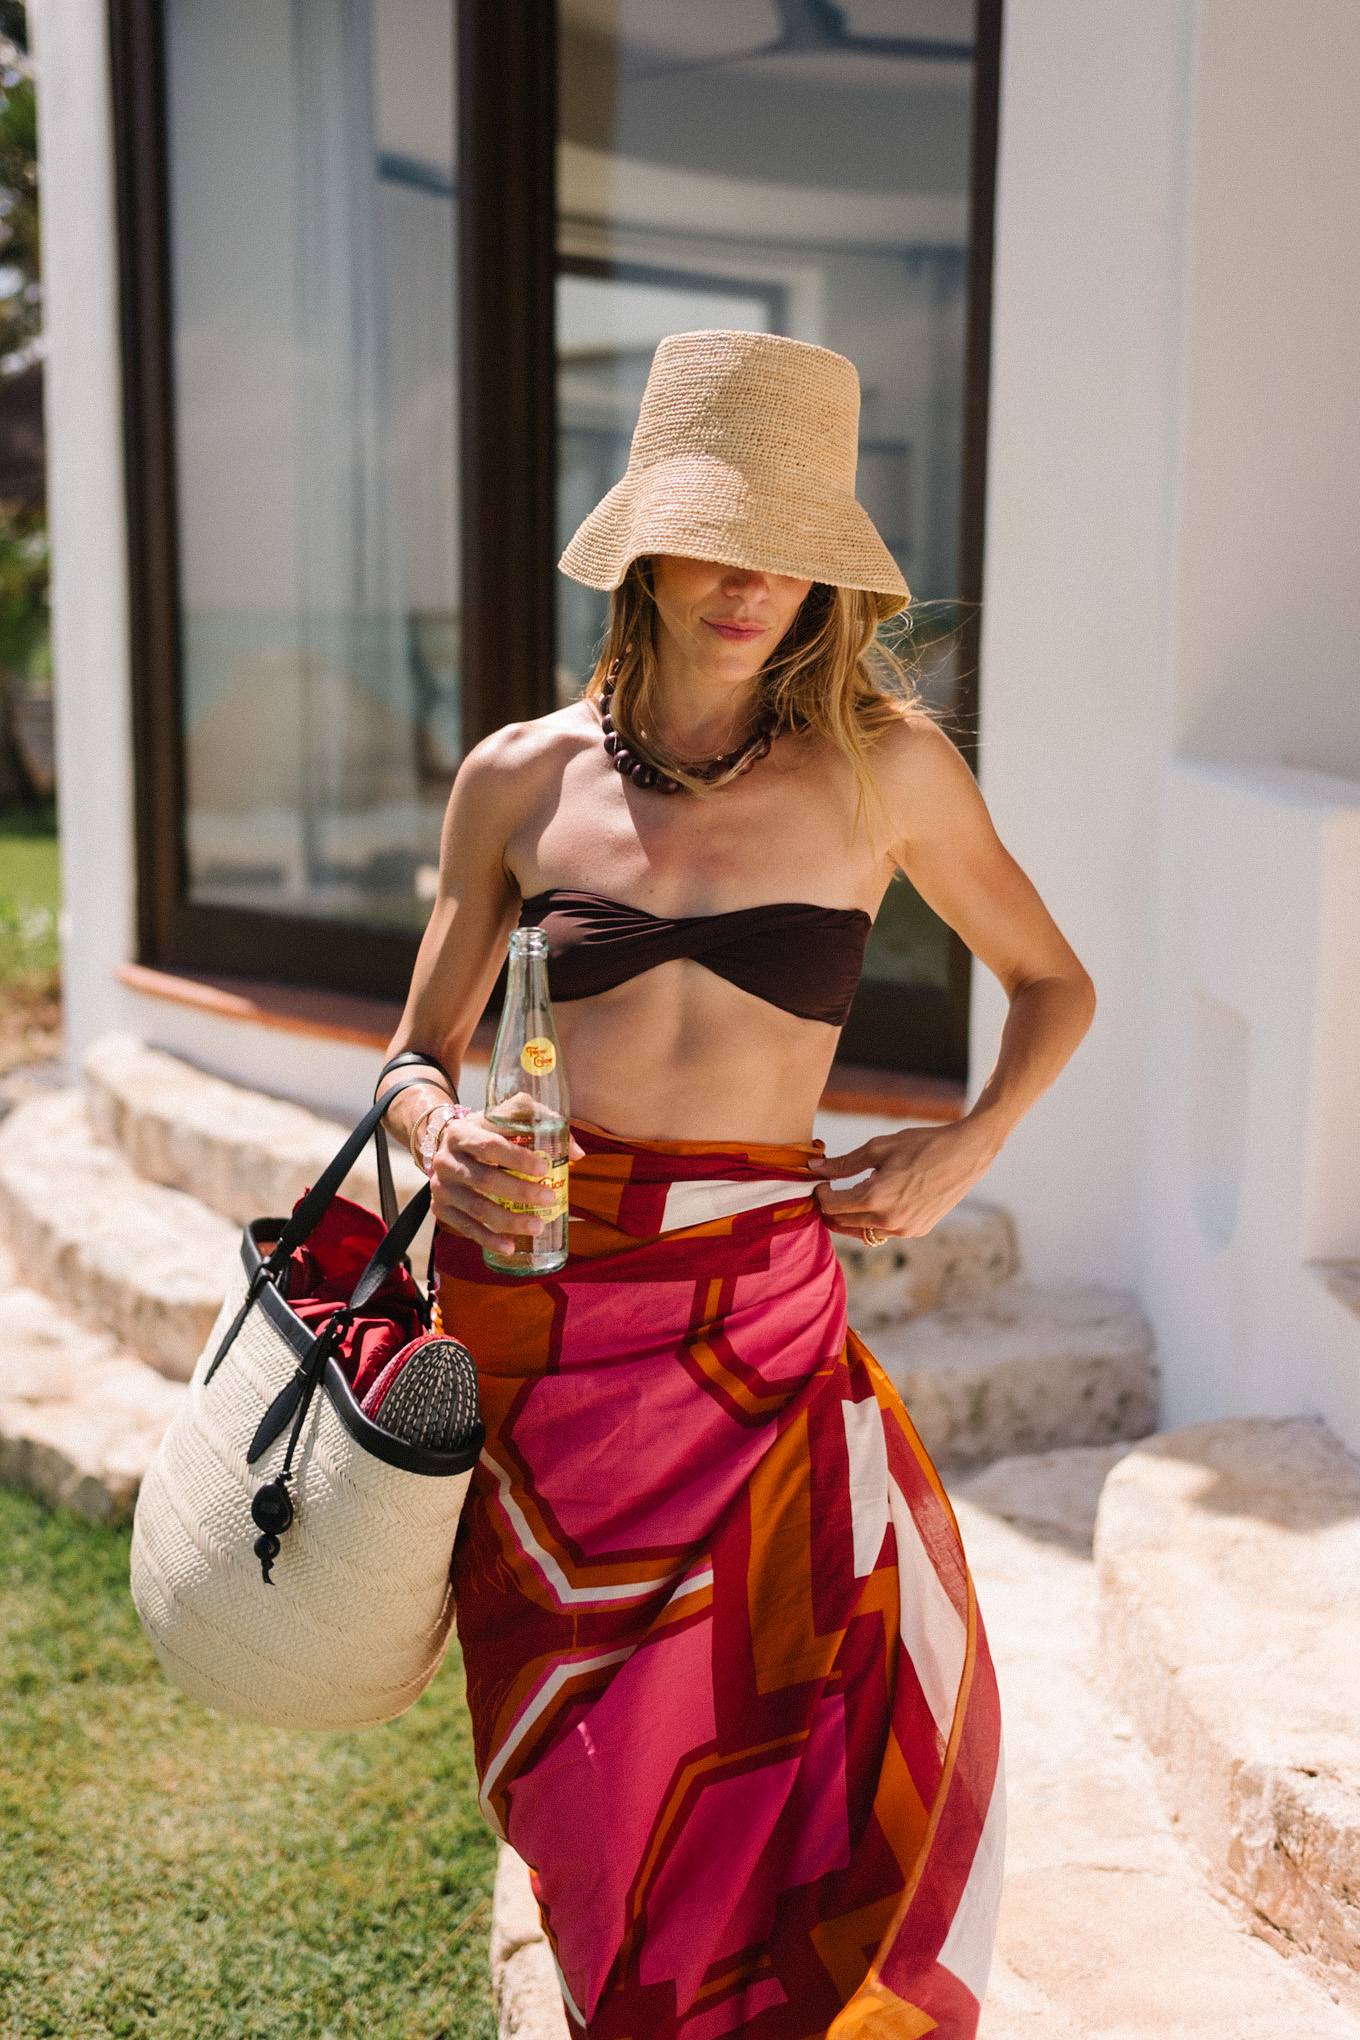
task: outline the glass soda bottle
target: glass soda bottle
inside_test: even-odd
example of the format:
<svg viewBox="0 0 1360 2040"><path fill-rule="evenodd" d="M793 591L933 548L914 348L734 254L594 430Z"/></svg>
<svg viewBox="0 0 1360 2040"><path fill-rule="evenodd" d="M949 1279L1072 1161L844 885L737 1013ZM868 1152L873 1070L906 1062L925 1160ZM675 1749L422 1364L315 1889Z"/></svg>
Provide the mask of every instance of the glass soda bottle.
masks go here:
<svg viewBox="0 0 1360 2040"><path fill-rule="evenodd" d="M523 1245L508 1255L483 1248L484 1262L491 1268L519 1276L540 1276L561 1269L567 1261L569 1116L569 1091L547 985L548 942L541 928L514 929L509 938L509 971L506 995L489 1070L485 1116L488 1124L505 1138L546 1157L552 1166L545 1180L556 1193L552 1207L508 1203L506 1209L518 1212L533 1211L546 1221L541 1233L522 1236Z"/></svg>

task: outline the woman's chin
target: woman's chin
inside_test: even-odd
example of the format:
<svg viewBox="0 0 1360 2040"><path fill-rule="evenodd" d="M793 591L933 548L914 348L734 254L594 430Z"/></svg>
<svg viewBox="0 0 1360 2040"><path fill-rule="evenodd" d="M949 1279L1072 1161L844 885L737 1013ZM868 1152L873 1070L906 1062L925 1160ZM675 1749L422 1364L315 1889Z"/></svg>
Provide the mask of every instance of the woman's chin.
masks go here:
<svg viewBox="0 0 1360 2040"><path fill-rule="evenodd" d="M751 640L729 640L714 632L706 631L700 641L706 667L717 676L730 681L752 680L760 671L767 656L765 637Z"/></svg>

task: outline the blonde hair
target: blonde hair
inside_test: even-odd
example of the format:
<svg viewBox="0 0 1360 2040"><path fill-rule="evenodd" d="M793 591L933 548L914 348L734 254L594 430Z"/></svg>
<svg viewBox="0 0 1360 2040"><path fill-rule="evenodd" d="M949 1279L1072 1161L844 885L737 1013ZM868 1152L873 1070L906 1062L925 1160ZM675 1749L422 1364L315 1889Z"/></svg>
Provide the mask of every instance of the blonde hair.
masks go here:
<svg viewBox="0 0 1360 2040"><path fill-rule="evenodd" d="M877 638L879 611L873 592L815 582L776 651L758 677L755 720L772 716L777 734L815 731L834 745L848 761L856 777L860 812L882 810L870 762L873 741L884 729L920 707L918 695L900 658ZM655 638L657 613L649 558L633 559L620 586L611 592L610 622L604 644L586 695L598 701L612 673L615 679L609 714L623 744L690 792L713 792L715 787L688 767L656 734L656 705L659 677Z"/></svg>

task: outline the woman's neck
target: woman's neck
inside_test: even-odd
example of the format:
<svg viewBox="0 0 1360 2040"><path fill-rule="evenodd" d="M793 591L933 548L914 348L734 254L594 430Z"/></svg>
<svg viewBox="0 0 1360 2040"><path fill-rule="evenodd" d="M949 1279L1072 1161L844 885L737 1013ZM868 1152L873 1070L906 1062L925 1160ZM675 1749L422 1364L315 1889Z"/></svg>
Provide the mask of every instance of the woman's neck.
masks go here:
<svg viewBox="0 0 1360 2040"><path fill-rule="evenodd" d="M736 678L716 673L661 627L657 634L658 687L656 704L657 738L676 755L684 759L700 759L723 754L735 748L749 732L756 717L759 674Z"/></svg>

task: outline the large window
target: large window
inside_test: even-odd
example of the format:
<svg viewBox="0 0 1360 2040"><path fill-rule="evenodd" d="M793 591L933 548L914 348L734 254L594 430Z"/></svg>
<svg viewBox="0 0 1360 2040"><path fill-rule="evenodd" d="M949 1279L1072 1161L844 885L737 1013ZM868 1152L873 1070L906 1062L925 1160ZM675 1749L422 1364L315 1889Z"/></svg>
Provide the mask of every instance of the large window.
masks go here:
<svg viewBox="0 0 1360 2040"><path fill-rule="evenodd" d="M419 930L432 893L442 813L460 754L456 426L454 27L452 0L166 0L164 13L179 587L180 706L184 759L187 890L189 901Z"/></svg>
<svg viewBox="0 0 1360 2040"><path fill-rule="evenodd" d="M111 0L119 160L143 959L394 995L402 990L432 891L441 812L462 750L490 727L572 697L593 665L606 603L554 573L556 550L623 467L652 350L665 333L708 325L786 332L848 353L864 384L859 490L923 606L906 648L932 697L967 735L977 582L997 0L934 0L516 0ZM961 1075L967 980L958 945L901 881L881 914L843 1055Z"/></svg>

